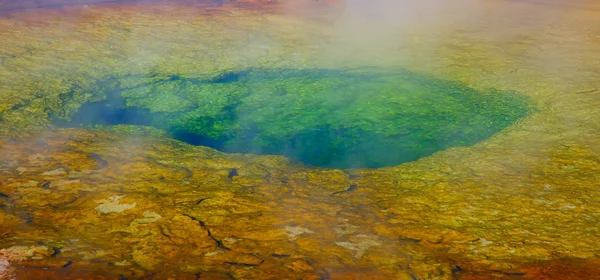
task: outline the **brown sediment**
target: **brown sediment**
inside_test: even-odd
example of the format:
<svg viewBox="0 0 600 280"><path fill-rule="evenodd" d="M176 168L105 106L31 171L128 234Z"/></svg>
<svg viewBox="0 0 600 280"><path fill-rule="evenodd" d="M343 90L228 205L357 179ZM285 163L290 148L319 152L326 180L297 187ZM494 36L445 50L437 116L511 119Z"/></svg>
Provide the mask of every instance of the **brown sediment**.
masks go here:
<svg viewBox="0 0 600 280"><path fill-rule="evenodd" d="M460 267L455 269L455 273L458 279L470 280L497 279L535 279L544 280L563 279L568 280L589 279L591 280L600 279L600 259L596 258L592 259L561 259L549 261L543 261L531 264L524 264L515 268L503 271L481 271L471 270Z"/></svg>
<svg viewBox="0 0 600 280"><path fill-rule="evenodd" d="M381 169L341 171L305 167L278 156L231 155L151 135L77 129L50 129L27 136L0 139L0 262L1 271L25 279L112 279L116 278L193 279L425 279L598 279L600 237L598 225L600 190L599 94L583 93L598 86L600 42L596 7L580 2L561 10L554 5L537 5L533 2L489 2L490 13L461 22L448 15L446 29L405 31L399 40L386 37L386 49L376 40L356 42L350 37L337 38L340 26L331 26L331 21L234 7L185 6L181 4L72 6L59 11L49 10L15 11L0 20L1 54L0 112L4 126L45 126L43 111L18 111L21 107L52 101L35 95L41 88L60 89L63 83L104 77L114 70L123 73L147 73L152 66L166 73L205 74L256 67L345 67L366 65L399 66L465 82L476 88L491 87L516 90L537 100L540 111L477 145L450 149L409 164Z"/></svg>
<svg viewBox="0 0 600 280"><path fill-rule="evenodd" d="M533 265L526 265L523 270L528 279L538 279L542 280L551 279L563 279L567 280L576 279L600 279L600 259L594 258L596 259L561 259L543 262Z"/></svg>

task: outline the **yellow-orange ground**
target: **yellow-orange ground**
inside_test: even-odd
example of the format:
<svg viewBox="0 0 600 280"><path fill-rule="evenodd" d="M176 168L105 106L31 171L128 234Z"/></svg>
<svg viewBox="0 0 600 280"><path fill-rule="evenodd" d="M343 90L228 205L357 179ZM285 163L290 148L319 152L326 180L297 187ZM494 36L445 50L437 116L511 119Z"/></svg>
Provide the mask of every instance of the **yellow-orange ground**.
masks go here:
<svg viewBox="0 0 600 280"><path fill-rule="evenodd" d="M70 6L57 10L39 9L6 13L0 19L0 108L3 136L0 145L0 276L24 279L262 279L600 279L600 83L600 6L590 1L407 1L391 4L385 1L352 10L353 2L282 1L277 3L243 2L219 6L185 3ZM464 82L476 88L514 89L535 99L540 111L473 147L453 148L401 166L371 170L326 170L298 165L278 156L229 155L155 136L77 129L40 129L48 116L14 105L26 102L32 109L53 106L46 96L73 83L89 81L113 73L146 73L151 70L167 73L216 73L253 67L340 68L359 66L396 66ZM29 131L27 135L14 136L15 129ZM357 189L336 194L352 185ZM240 176L228 176L234 167Z"/></svg>

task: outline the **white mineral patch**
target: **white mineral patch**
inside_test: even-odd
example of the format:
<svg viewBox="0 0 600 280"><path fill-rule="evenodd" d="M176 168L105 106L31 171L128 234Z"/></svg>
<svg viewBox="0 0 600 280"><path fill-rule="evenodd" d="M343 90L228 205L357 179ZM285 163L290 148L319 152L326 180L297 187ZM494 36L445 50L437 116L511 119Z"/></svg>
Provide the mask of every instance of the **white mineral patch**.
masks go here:
<svg viewBox="0 0 600 280"><path fill-rule="evenodd" d="M367 249L371 247L379 246L382 245L377 236L373 236L360 234L353 237L358 241L356 242L348 242L344 241L339 242L335 242L336 245L344 247L351 250L356 251L354 257L357 259L361 259Z"/></svg>
<svg viewBox="0 0 600 280"><path fill-rule="evenodd" d="M128 266L132 264L127 260L121 260L123 261L119 261L115 262L115 265L118 266Z"/></svg>
<svg viewBox="0 0 600 280"><path fill-rule="evenodd" d="M157 213L149 211L147 211L143 213L144 218L141 218L135 219L135 222L140 223L152 223L157 221L163 217Z"/></svg>
<svg viewBox="0 0 600 280"><path fill-rule="evenodd" d="M204 256L212 256L224 253L225 251L219 249L219 250L214 251L206 253Z"/></svg>
<svg viewBox="0 0 600 280"><path fill-rule="evenodd" d="M298 236L303 234L306 233L310 234L311 233L315 233L309 229L298 226L286 226L283 228L287 231L286 235L287 234L290 240L296 240Z"/></svg>
<svg viewBox="0 0 600 280"><path fill-rule="evenodd" d="M96 207L95 210L101 213L110 213L112 212L121 213L126 210L134 208L136 205L136 203L130 204L120 204L119 201L124 197L122 196L112 196L105 200L95 201L98 203L102 203L102 204Z"/></svg>
<svg viewBox="0 0 600 280"><path fill-rule="evenodd" d="M230 244L233 244L238 242L239 241L241 240L233 237L226 237L225 236L224 241Z"/></svg>
<svg viewBox="0 0 600 280"><path fill-rule="evenodd" d="M493 243L492 241L489 241L484 238L481 238L479 239L481 246L485 246L489 245Z"/></svg>
<svg viewBox="0 0 600 280"><path fill-rule="evenodd" d="M66 170L62 168L60 168L50 171L43 172L42 175L47 176L52 176L63 175L67 174Z"/></svg>

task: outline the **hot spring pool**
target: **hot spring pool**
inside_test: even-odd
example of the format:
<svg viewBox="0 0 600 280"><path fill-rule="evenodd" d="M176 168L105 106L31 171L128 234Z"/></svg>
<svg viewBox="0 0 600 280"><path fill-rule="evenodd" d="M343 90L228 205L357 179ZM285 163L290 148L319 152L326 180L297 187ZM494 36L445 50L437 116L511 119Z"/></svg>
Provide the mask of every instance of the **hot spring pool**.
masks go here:
<svg viewBox="0 0 600 280"><path fill-rule="evenodd" d="M341 70L317 69L304 70L294 69L256 69L225 73L215 77L186 77L173 74L162 74L117 76L98 82L90 89L99 101L85 104L69 120L57 119L56 123L62 126L126 124L152 126L170 132L175 138L192 144L208 146L225 152L284 155L309 165L332 168L352 168L392 166L420 158L450 147L472 145L507 127L530 111L531 101L515 92L495 90L477 91L460 83L398 69L363 69Z"/></svg>

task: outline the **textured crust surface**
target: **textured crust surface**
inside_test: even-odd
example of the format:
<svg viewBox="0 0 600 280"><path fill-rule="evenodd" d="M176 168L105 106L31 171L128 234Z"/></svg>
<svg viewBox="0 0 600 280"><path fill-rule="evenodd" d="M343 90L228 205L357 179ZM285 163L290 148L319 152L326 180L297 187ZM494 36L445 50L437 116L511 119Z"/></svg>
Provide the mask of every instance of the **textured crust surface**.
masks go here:
<svg viewBox="0 0 600 280"><path fill-rule="evenodd" d="M116 277L176 279L416 279L598 279L600 191L600 87L597 79L600 75L600 27L596 24L600 9L587 1L484 1L476 6L445 6L437 12L433 7L413 6L411 12L387 9L411 20L374 20L366 8L350 14L349 1L340 4L280 3L280 10L251 9L244 6L209 7L174 4L83 6L12 12L0 18L0 113L1 131L38 131L30 135L10 135L0 140L0 274L28 279L112 279ZM347 68L369 65L401 67L467 83L470 87L515 90L536 100L541 110L475 146L445 150L417 161L390 168L340 171L308 168L277 156L230 155L173 141L151 131L122 128L110 130L54 129L39 132L47 123L48 114L66 110L60 95L74 83L86 83L116 73L172 73L209 76L250 67ZM84 101L91 97L85 92L76 92L71 98Z"/></svg>

